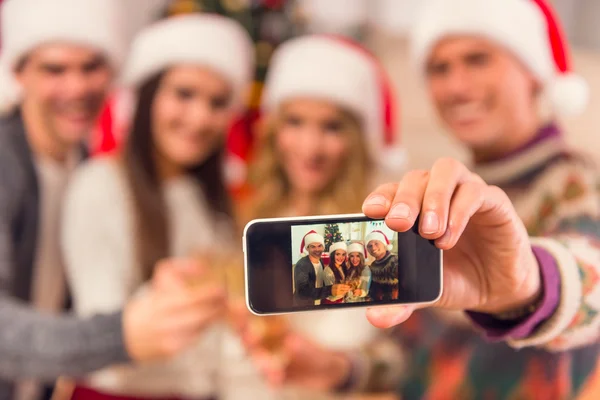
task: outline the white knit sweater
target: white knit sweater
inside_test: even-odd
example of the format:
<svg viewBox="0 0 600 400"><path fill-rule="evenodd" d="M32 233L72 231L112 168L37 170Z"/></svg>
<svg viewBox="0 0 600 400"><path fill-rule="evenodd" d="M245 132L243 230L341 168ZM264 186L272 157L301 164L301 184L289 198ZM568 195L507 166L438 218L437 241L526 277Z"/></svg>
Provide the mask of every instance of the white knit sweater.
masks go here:
<svg viewBox="0 0 600 400"><path fill-rule="evenodd" d="M113 159L105 158L91 161L77 172L67 193L62 236L67 273L73 294L76 311L84 316L121 309L128 298L136 293L142 283L135 258L133 234L134 228L128 191L117 163ZM110 393L151 397L173 395L190 398L201 398L217 394L223 399L252 398L270 398L270 394L257 371L246 357L239 341L225 326L213 326L201 336L196 346L175 359L150 365L112 367L93 374L86 384ZM205 206L198 199L199 187L187 177L168 182L164 190L171 236L171 256L186 257L199 248L215 245L214 230Z"/></svg>

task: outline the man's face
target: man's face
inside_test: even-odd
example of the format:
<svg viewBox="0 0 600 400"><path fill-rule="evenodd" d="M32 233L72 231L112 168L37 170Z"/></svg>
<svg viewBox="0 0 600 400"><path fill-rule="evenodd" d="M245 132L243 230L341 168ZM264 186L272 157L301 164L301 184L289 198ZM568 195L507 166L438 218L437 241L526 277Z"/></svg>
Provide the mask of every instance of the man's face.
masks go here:
<svg viewBox="0 0 600 400"><path fill-rule="evenodd" d="M472 149L485 149L496 144L523 123L537 118L538 108L536 96L539 88L533 76L511 53L489 41L475 37L460 36L446 38L438 43L431 53L427 63L426 70L429 93L440 117L455 137Z"/></svg>
<svg viewBox="0 0 600 400"><path fill-rule="evenodd" d="M112 72L103 56L99 53L88 48L69 45L53 44L42 46L29 53L16 71L16 76L23 89L23 103L31 112L32 118L40 119L35 123L45 127L54 139L65 145L72 145L82 140L91 130L100 111L112 77Z"/></svg>
<svg viewBox="0 0 600 400"><path fill-rule="evenodd" d="M372 256L376 259L380 259L385 256L386 252L386 249L382 242L378 240L371 240L367 245L367 249L369 253Z"/></svg>
<svg viewBox="0 0 600 400"><path fill-rule="evenodd" d="M320 243L311 243L313 244L309 244L308 249L310 257L311 256L314 258L320 258L324 250L324 246Z"/></svg>

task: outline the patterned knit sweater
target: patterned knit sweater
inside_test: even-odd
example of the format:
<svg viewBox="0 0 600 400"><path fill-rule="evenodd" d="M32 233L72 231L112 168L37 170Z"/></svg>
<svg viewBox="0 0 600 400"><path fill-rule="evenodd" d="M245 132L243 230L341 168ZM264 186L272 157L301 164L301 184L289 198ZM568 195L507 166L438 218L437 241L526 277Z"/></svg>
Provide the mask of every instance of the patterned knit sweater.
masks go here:
<svg viewBox="0 0 600 400"><path fill-rule="evenodd" d="M553 256L561 278L559 301L556 311L527 337L491 343L461 314L431 310L418 311L405 323L390 332L403 347L407 364L397 391L405 399L514 399L525 400L600 399L600 346L598 342L600 313L600 174L592 161L567 149L556 128L551 125L540 138L508 158L474 168L489 184L497 185L506 191L524 222L535 245L541 247ZM371 376L386 375L384 363L375 363Z"/></svg>
<svg viewBox="0 0 600 400"><path fill-rule="evenodd" d="M399 284L398 271L398 256L388 252L384 258L380 260L375 260L370 266L372 277L372 282L376 284L390 286L395 286Z"/></svg>

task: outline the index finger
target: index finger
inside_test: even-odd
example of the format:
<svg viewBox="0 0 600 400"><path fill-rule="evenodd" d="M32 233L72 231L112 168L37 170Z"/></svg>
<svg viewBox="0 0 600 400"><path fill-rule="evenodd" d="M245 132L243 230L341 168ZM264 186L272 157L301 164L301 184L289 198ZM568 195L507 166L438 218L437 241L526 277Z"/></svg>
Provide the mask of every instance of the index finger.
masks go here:
<svg viewBox="0 0 600 400"><path fill-rule="evenodd" d="M362 206L363 213L368 217L377 219L385 217L389 211L391 204L393 200L399 184L397 183L387 183L379 186L367 197Z"/></svg>

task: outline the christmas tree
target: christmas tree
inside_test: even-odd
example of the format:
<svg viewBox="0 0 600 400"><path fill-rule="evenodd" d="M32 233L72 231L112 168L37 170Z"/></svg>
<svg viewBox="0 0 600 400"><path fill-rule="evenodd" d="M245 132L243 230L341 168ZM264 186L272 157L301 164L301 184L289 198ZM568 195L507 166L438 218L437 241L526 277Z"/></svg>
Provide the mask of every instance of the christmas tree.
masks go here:
<svg viewBox="0 0 600 400"><path fill-rule="evenodd" d="M339 230L338 224L327 224L325 227L325 252L329 254L329 249L332 244L338 242L342 242L344 240Z"/></svg>

